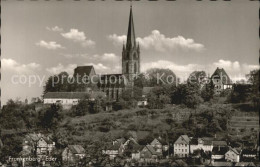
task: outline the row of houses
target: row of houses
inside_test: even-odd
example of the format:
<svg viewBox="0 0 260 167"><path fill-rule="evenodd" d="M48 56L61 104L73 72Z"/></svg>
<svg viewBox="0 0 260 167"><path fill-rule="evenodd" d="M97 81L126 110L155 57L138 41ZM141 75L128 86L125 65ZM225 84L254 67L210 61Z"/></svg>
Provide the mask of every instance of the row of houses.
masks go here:
<svg viewBox="0 0 260 167"><path fill-rule="evenodd" d="M249 149L233 148L228 145L226 141L221 140L217 140L214 138L205 137L201 138L195 138L189 137L186 135L182 135L175 141L174 146L174 156L179 157L197 156L201 156L200 153L202 151L205 153L207 153L212 161L222 161L235 162L239 162L242 160L240 159L247 160L255 160L257 156L257 149Z"/></svg>
<svg viewBox="0 0 260 167"><path fill-rule="evenodd" d="M169 146L167 142L160 137L156 138L151 142L145 145L140 145L135 139L131 138L130 138L126 140L123 138L117 139L112 142L108 147L102 150L102 153L108 155L111 159L115 159L116 157L125 155L131 157L131 159L137 160L150 161L154 161L158 159L163 158L165 153L169 150Z"/></svg>
<svg viewBox="0 0 260 167"><path fill-rule="evenodd" d="M203 153L205 156L203 158L207 159L211 165L227 162L238 163L250 162L256 160L257 156L257 149L248 149L234 148L230 147L226 141L216 139L207 137L197 138L190 137L186 135L181 135L173 144L173 157L180 159L185 159L189 157L195 158L201 158ZM108 156L111 160L115 160L118 157L125 157L126 159L139 161L140 162L158 162L158 160L166 159L170 157L170 144L160 137L154 138L151 142L144 145L139 144L134 138L131 137L127 139L123 138L119 138L114 140L103 148L101 153L105 156ZM23 157L27 157L32 155L43 159L48 156L53 156L56 148L51 135L44 135L40 133L30 133L25 136L23 140L23 148L20 154ZM69 145L61 151L62 163L68 165L77 164L84 158L88 157L85 150L82 145ZM46 161L42 161L41 164L46 165ZM23 162L23 166L26 166L26 162Z"/></svg>

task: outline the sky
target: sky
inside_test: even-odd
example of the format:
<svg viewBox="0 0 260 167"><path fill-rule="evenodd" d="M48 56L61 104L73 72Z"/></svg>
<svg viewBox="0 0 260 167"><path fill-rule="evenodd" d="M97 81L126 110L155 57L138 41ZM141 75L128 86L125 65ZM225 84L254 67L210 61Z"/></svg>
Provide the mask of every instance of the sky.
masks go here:
<svg viewBox="0 0 260 167"><path fill-rule="evenodd" d="M8 99L21 99L38 97L42 95L44 83L49 76L65 71L72 74L75 67L85 65L93 65L97 74L121 73L121 62L122 46L126 39L130 6L130 2L126 1L27 1L8 1L2 1L2 25L1 29L2 39L2 55L1 59L2 65L2 78L1 83L2 93L1 100L4 105ZM233 1L197 1L193 0L171 1L144 1L132 2L133 15L136 37L140 45L141 59L141 71L143 72L150 68L169 68L181 79L187 78L190 73L196 70L204 70L208 75L212 74L217 67L224 68L233 81L242 79L252 70L258 68L259 48L258 28L259 24L258 16L259 2L239 0Z"/></svg>

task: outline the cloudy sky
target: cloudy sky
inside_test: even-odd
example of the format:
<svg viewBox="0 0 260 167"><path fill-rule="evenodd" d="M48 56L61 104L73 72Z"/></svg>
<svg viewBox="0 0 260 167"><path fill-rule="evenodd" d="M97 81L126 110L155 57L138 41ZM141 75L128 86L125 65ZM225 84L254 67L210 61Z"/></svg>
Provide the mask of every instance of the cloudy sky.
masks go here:
<svg viewBox="0 0 260 167"><path fill-rule="evenodd" d="M20 97L21 99L41 96L44 83L49 76L64 71L71 74L76 66L93 64L97 73L121 73L121 59L122 45L126 38L130 3L126 1L21 1L9 1L2 1L2 71L2 102L6 103L7 99ZM224 68L233 80L241 79L251 70L258 67L259 42L258 35L258 10L259 6L258 2L239 0L227 2L223 1L212 2L208 1L182 0L173 2L162 1L156 2L143 1L139 2L133 2L133 13L136 36L141 48L141 70L144 71L152 67L169 68L175 72L179 78L184 78L194 70L204 70L211 75L216 67ZM32 86L27 82L31 78Z"/></svg>

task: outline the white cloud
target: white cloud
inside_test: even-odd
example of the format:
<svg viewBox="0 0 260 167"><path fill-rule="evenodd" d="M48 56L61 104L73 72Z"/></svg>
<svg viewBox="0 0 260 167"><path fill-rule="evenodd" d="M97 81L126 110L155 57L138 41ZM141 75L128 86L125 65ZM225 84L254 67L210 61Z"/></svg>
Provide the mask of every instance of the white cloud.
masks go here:
<svg viewBox="0 0 260 167"><path fill-rule="evenodd" d="M142 48L147 49L154 49L161 52L177 50L177 49L188 50L202 51L205 48L203 44L197 43L193 40L195 39L188 38L186 39L182 36L172 37L174 38L165 37L165 35L160 33L158 30L153 30L150 35L147 36L143 38L138 37L136 40L137 40ZM124 35L119 36L115 34L111 35L110 36L109 34L108 39L114 42L112 43L116 45L121 44L121 46L123 42L126 41L126 36Z"/></svg>
<svg viewBox="0 0 260 167"><path fill-rule="evenodd" d="M141 71L144 72L149 69L152 68L167 68L173 71L181 80L182 81L186 80L191 72L204 70L208 75L208 72L211 76L214 71L215 71L217 67L221 68L225 68L224 69L233 81L234 82L238 80L245 79L245 75L249 73L251 70L255 69L259 69L259 65L249 65L245 63L241 65L238 61L234 61L234 62L227 60L223 60L221 59L216 62L211 63L206 65L196 64L190 64L182 65L176 64L170 61L162 60L151 62L143 63L141 67Z"/></svg>
<svg viewBox="0 0 260 167"><path fill-rule="evenodd" d="M203 66L197 64L193 64L179 65L174 63L170 61L162 60L158 60L160 61L152 62L143 63L141 67L141 71L144 72L149 69L152 68L160 68L169 69L173 71L177 76L178 77L182 80L186 80L191 72L194 72L192 71L203 69Z"/></svg>
<svg viewBox="0 0 260 167"><path fill-rule="evenodd" d="M88 40L84 32L81 32L76 29L70 29L70 31L66 33L61 33L61 34L64 38L72 40L72 41L82 43L80 44L84 47L93 46L95 45L95 42L89 39Z"/></svg>
<svg viewBox="0 0 260 167"><path fill-rule="evenodd" d="M60 55L65 57L66 58L70 59L75 58L89 58L90 57L87 53L77 54L72 54L60 53Z"/></svg>
<svg viewBox="0 0 260 167"><path fill-rule="evenodd" d="M110 67L106 66L101 63L96 63L98 64L92 63L87 63L84 65L93 65L96 73L99 74L104 74L108 72L109 70L110 72Z"/></svg>
<svg viewBox="0 0 260 167"><path fill-rule="evenodd" d="M47 71L52 74L55 75L65 71L66 72L70 75L73 75L74 70L77 66L77 64L69 64L66 66L65 66L60 63L55 67L46 68L46 72Z"/></svg>
<svg viewBox="0 0 260 167"><path fill-rule="evenodd" d="M46 29L50 31L59 32L63 31L63 29L57 26L53 27L46 27Z"/></svg>
<svg viewBox="0 0 260 167"><path fill-rule="evenodd" d="M64 47L54 41L47 42L43 40L42 40L38 42L37 41L36 45L50 50L62 49L66 47Z"/></svg>
<svg viewBox="0 0 260 167"><path fill-rule="evenodd" d="M5 58L1 60L2 66L3 68L1 69L5 70L12 71L19 74L26 74L33 73L37 70L40 70L41 68L40 64L35 63L33 62L34 63L24 64L18 63L18 62L12 59L5 59Z"/></svg>
<svg viewBox="0 0 260 167"><path fill-rule="evenodd" d="M114 62L118 61L119 63L118 59L119 60L121 59L118 57L113 53L105 53L102 55L96 55L98 54L94 55L93 54L93 58L94 58L101 61L108 62Z"/></svg>
<svg viewBox="0 0 260 167"><path fill-rule="evenodd" d="M252 65L245 63L241 64L237 61L231 62L233 61L227 60L225 60L221 59L216 62L215 62L209 67L210 71L214 72L217 67L222 68L226 69L225 70L233 81L234 82L243 79L247 80L246 79L245 75L250 73L250 71L255 69L259 69L259 65Z"/></svg>
<svg viewBox="0 0 260 167"><path fill-rule="evenodd" d="M232 62L228 60L225 60L221 59L219 60L217 61L219 62L214 62L213 64L215 69L215 67L218 67L223 68L227 70L239 71L240 69L240 63L238 61Z"/></svg>
<svg viewBox="0 0 260 167"><path fill-rule="evenodd" d="M112 43L115 45L120 45L120 46L125 42L126 42L127 37L125 36L127 35L122 35L120 36L116 34L112 34L114 35L110 35L109 34L108 39L114 42Z"/></svg>

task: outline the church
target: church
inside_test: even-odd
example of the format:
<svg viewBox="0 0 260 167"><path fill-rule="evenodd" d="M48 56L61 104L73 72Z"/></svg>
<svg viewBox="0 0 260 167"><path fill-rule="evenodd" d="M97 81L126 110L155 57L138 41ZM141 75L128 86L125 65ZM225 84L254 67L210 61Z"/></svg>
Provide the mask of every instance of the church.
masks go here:
<svg viewBox="0 0 260 167"><path fill-rule="evenodd" d="M108 98L112 100L117 100L123 92L124 90L133 88L134 84L134 79L140 72L140 49L139 44L137 44L135 36L134 24L133 17L132 6L131 4L130 11L127 36L126 45L125 43L123 44L122 55L122 73L120 74L115 74L101 75L100 79L97 85L99 90L105 93ZM74 71L74 76L78 75L81 76L86 75L90 77L96 74L93 66L78 66Z"/></svg>

